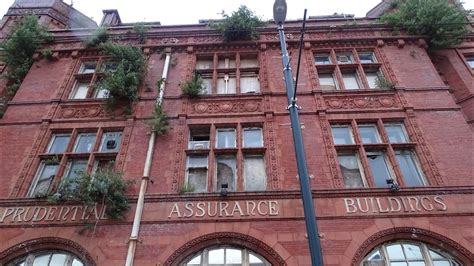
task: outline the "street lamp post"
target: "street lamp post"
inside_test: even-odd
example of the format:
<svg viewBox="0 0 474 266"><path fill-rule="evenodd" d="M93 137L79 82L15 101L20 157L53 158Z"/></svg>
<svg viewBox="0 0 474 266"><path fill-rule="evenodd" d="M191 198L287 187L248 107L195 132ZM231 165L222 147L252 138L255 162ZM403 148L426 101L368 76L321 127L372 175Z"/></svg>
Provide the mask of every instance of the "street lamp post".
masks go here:
<svg viewBox="0 0 474 266"><path fill-rule="evenodd" d="M285 0L275 0L273 11L274 19L278 26L279 39L281 47L284 77L288 101L288 109L290 116L295 151L299 178L302 197L304 212L307 233L312 264L314 266L323 266L323 263L315 213L313 203L312 194L310 186L302 135L298 112L298 107L296 104L296 98L292 72L289 62L289 58L287 50L283 24L286 18L287 5ZM306 10L304 17L306 18Z"/></svg>

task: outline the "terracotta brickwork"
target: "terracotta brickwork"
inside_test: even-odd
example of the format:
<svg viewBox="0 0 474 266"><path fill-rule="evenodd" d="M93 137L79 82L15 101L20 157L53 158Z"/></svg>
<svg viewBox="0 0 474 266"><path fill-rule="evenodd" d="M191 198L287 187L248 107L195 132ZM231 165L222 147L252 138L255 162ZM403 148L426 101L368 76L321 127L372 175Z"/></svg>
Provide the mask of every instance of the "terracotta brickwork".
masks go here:
<svg viewBox="0 0 474 266"><path fill-rule="evenodd" d="M73 31L55 32L55 41L48 46L58 55L55 61L38 56L0 122L0 265L39 250L60 250L71 253L88 265L124 265L150 137L149 120L158 94L156 85L164 70L164 54L170 53L171 63L165 85L163 108L169 117L170 128L166 134L156 139L134 265L180 265L203 249L219 246L231 246L249 250L273 265L310 265L310 261L291 130L282 71L280 48L274 25L262 28L260 38L254 41L224 43L218 34L200 25L154 27L147 32L145 45L139 45L130 25L111 27L108 32L114 41L143 48L146 58L146 73L139 86L140 99L134 104L132 114L127 115L120 108L112 112L103 111L101 98L70 99L84 63L102 60L101 50L85 49L82 42L72 37ZM392 36L389 29L372 25L369 19L361 19L357 27L344 26L345 20L314 20L308 20L298 87L301 125L325 265L359 265L372 250L382 244L397 241L417 242L440 250L467 266L474 261L474 231L472 142L472 71L462 59L473 51L472 35L460 48L438 52L439 62L427 53L425 40L409 35ZM124 218L119 221L103 218L99 207L91 208L69 204L59 206L29 195L53 136L62 133L71 134L71 142L82 132L107 132L112 130L121 132L120 148L114 155L115 169L122 171L126 180L135 180L128 193L131 205ZM213 58L215 65L223 57L235 58L237 66L247 58L254 58L259 65L253 70L258 78L259 91L246 94L239 86L235 94L211 94L193 98L182 95L180 86L191 78L200 58ZM206 192L182 192L189 169L189 157L204 154L208 160ZM235 156L236 191L221 197L216 181L218 156ZM265 182L263 191L247 191L245 179L245 156L260 156L264 163ZM376 185L377 176L371 174L371 153L383 150L390 173L400 185L399 190ZM340 166L339 155L359 154L359 170L364 174L364 187L347 187L344 173ZM403 179L404 169L397 158L399 150L410 150L424 179L422 186L411 186ZM289 22L286 30L292 67L296 69L300 21ZM358 73L358 89L324 90L323 77L332 72L334 83L343 84L350 73ZM188 148L192 131L208 129L209 148L199 151ZM315 65L315 56L326 53L335 60L341 52L352 53L354 62L346 64L333 62L327 66ZM235 147L219 150L216 145L218 129L235 129ZM244 130L251 127L261 128L262 147L244 147ZM391 143L385 126L400 123L406 132L407 142ZM394 86L389 89L370 89L370 74L376 68ZM334 126L351 127L353 143L341 146L333 136ZM370 124L379 131L379 143L366 144L360 128ZM367 50L375 56L375 62L363 63L361 57ZM244 70L235 68L236 83L241 84ZM63 159L58 169L62 173L67 171L67 160ZM64 152L63 158L74 158L70 152ZM93 159L89 159L87 169L93 169ZM92 229L83 225L92 221ZM218 68L213 75L219 80ZM325 26L331 23L335 25L334 29Z"/></svg>

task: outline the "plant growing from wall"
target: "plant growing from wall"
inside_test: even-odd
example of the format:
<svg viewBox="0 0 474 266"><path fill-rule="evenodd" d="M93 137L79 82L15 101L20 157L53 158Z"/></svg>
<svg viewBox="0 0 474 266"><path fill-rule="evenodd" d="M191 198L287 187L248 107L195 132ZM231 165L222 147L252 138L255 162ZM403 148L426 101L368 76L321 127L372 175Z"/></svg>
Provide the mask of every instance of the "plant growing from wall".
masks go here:
<svg viewBox="0 0 474 266"><path fill-rule="evenodd" d="M77 202L88 206L92 206L99 204L106 207L105 212L108 217L112 219L122 219L124 213L129 207L129 203L125 193L133 181L125 181L122 176L122 173L108 169L100 169L93 175L80 171L75 178L63 178L56 191L48 196L48 201L56 203L67 201Z"/></svg>
<svg viewBox="0 0 474 266"><path fill-rule="evenodd" d="M195 190L195 189L194 185L190 184L186 182L187 183L184 183L179 192L179 194L190 193L194 192Z"/></svg>
<svg viewBox="0 0 474 266"><path fill-rule="evenodd" d="M466 13L458 6L451 4L445 0L398 0L393 12L386 13L381 17L381 21L386 23L394 27L397 32L399 28L406 29L409 34L417 34L430 36L429 47L434 49L447 47L461 43L462 37L467 31L465 26L467 22L466 17Z"/></svg>
<svg viewBox="0 0 474 266"><path fill-rule="evenodd" d="M238 10L233 12L230 16L226 14L223 14L223 21L209 24L211 28L216 29L220 31L223 37L225 42L243 40L250 40L258 38L259 34L258 35L257 27L262 27L265 23L258 17L249 9L245 6L240 6Z"/></svg>
<svg viewBox="0 0 474 266"><path fill-rule="evenodd" d="M106 43L108 40L107 28L103 27L98 27L94 32L91 37L87 40L85 44L86 48L92 48L97 47L101 44Z"/></svg>
<svg viewBox="0 0 474 266"><path fill-rule="evenodd" d="M133 27L133 31L137 34L139 44L144 44L146 41L146 32L148 31L148 27L146 27L144 23L135 23Z"/></svg>
<svg viewBox="0 0 474 266"><path fill-rule="evenodd" d="M53 61L53 53L51 49L46 49L42 51L42 56L46 59L51 61L52 59Z"/></svg>
<svg viewBox="0 0 474 266"><path fill-rule="evenodd" d="M37 18L33 16L27 17L12 30L4 41L0 43L0 47L3 51L0 59L7 64L8 68L7 73L3 77L7 78L6 95L0 96L0 117L2 116L8 101L12 99L33 63L33 55L44 43L52 41L52 37L48 32L46 28L38 24Z"/></svg>
<svg viewBox="0 0 474 266"><path fill-rule="evenodd" d="M148 122L151 128L151 131L154 132L158 135L162 135L166 134L167 130L169 129L169 125L168 121L169 119L167 115L163 110L161 106L162 105L156 105L154 110L152 116L151 120Z"/></svg>
<svg viewBox="0 0 474 266"><path fill-rule="evenodd" d="M378 75L377 73L377 77L375 81L376 88L385 89L392 89L395 87L393 83L382 75L380 72Z"/></svg>
<svg viewBox="0 0 474 266"><path fill-rule="evenodd" d="M145 70L145 59L143 53L139 48L115 44L106 43L102 46L106 55L111 57L110 60L117 64L115 68L106 71L105 76L97 85L108 89L109 93L104 106L105 106L106 110L115 110L119 105L124 107L125 113L131 113L131 108L133 103L138 100L138 86Z"/></svg>
<svg viewBox="0 0 474 266"><path fill-rule="evenodd" d="M191 98L195 98L199 96L204 91L203 82L201 77L199 73L195 72L194 71L192 78L181 85L182 93L183 95L187 95Z"/></svg>

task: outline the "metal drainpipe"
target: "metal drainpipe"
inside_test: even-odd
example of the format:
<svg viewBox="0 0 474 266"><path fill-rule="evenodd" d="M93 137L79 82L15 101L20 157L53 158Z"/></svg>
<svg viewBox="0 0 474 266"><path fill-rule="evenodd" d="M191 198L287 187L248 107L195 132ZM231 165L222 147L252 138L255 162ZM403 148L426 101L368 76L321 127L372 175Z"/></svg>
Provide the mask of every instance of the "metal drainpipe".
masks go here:
<svg viewBox="0 0 474 266"><path fill-rule="evenodd" d="M125 266L133 266L134 257L137 244L141 220L142 215L143 211L145 194L146 192L149 179L149 172L150 172L156 135L153 131L150 136L148 144L148 148L140 188L134 219L133 224L131 235L129 241L129 246ZM162 103L169 66L171 57L171 53L166 53L166 57L162 77L163 81L160 87L159 95L156 101L156 105L161 105Z"/></svg>

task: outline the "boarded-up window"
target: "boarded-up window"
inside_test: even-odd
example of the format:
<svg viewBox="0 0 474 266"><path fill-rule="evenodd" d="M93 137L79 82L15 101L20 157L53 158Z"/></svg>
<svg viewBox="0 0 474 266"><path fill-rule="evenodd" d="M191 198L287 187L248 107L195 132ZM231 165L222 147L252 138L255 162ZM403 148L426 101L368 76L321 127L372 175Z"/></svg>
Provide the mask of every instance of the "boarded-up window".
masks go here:
<svg viewBox="0 0 474 266"><path fill-rule="evenodd" d="M217 186L216 190L219 192L223 184L227 184L227 191L235 191L236 173L236 163L235 156L231 155L227 155L223 156L217 156L216 159L217 169L216 174Z"/></svg>
<svg viewBox="0 0 474 266"><path fill-rule="evenodd" d="M194 192L207 192L207 182L208 160L207 156L188 156L187 175L187 185L192 188Z"/></svg>
<svg viewBox="0 0 474 266"><path fill-rule="evenodd" d="M259 155L245 156L244 161L244 165L245 191L261 191L266 189L266 177L265 166L263 156Z"/></svg>

